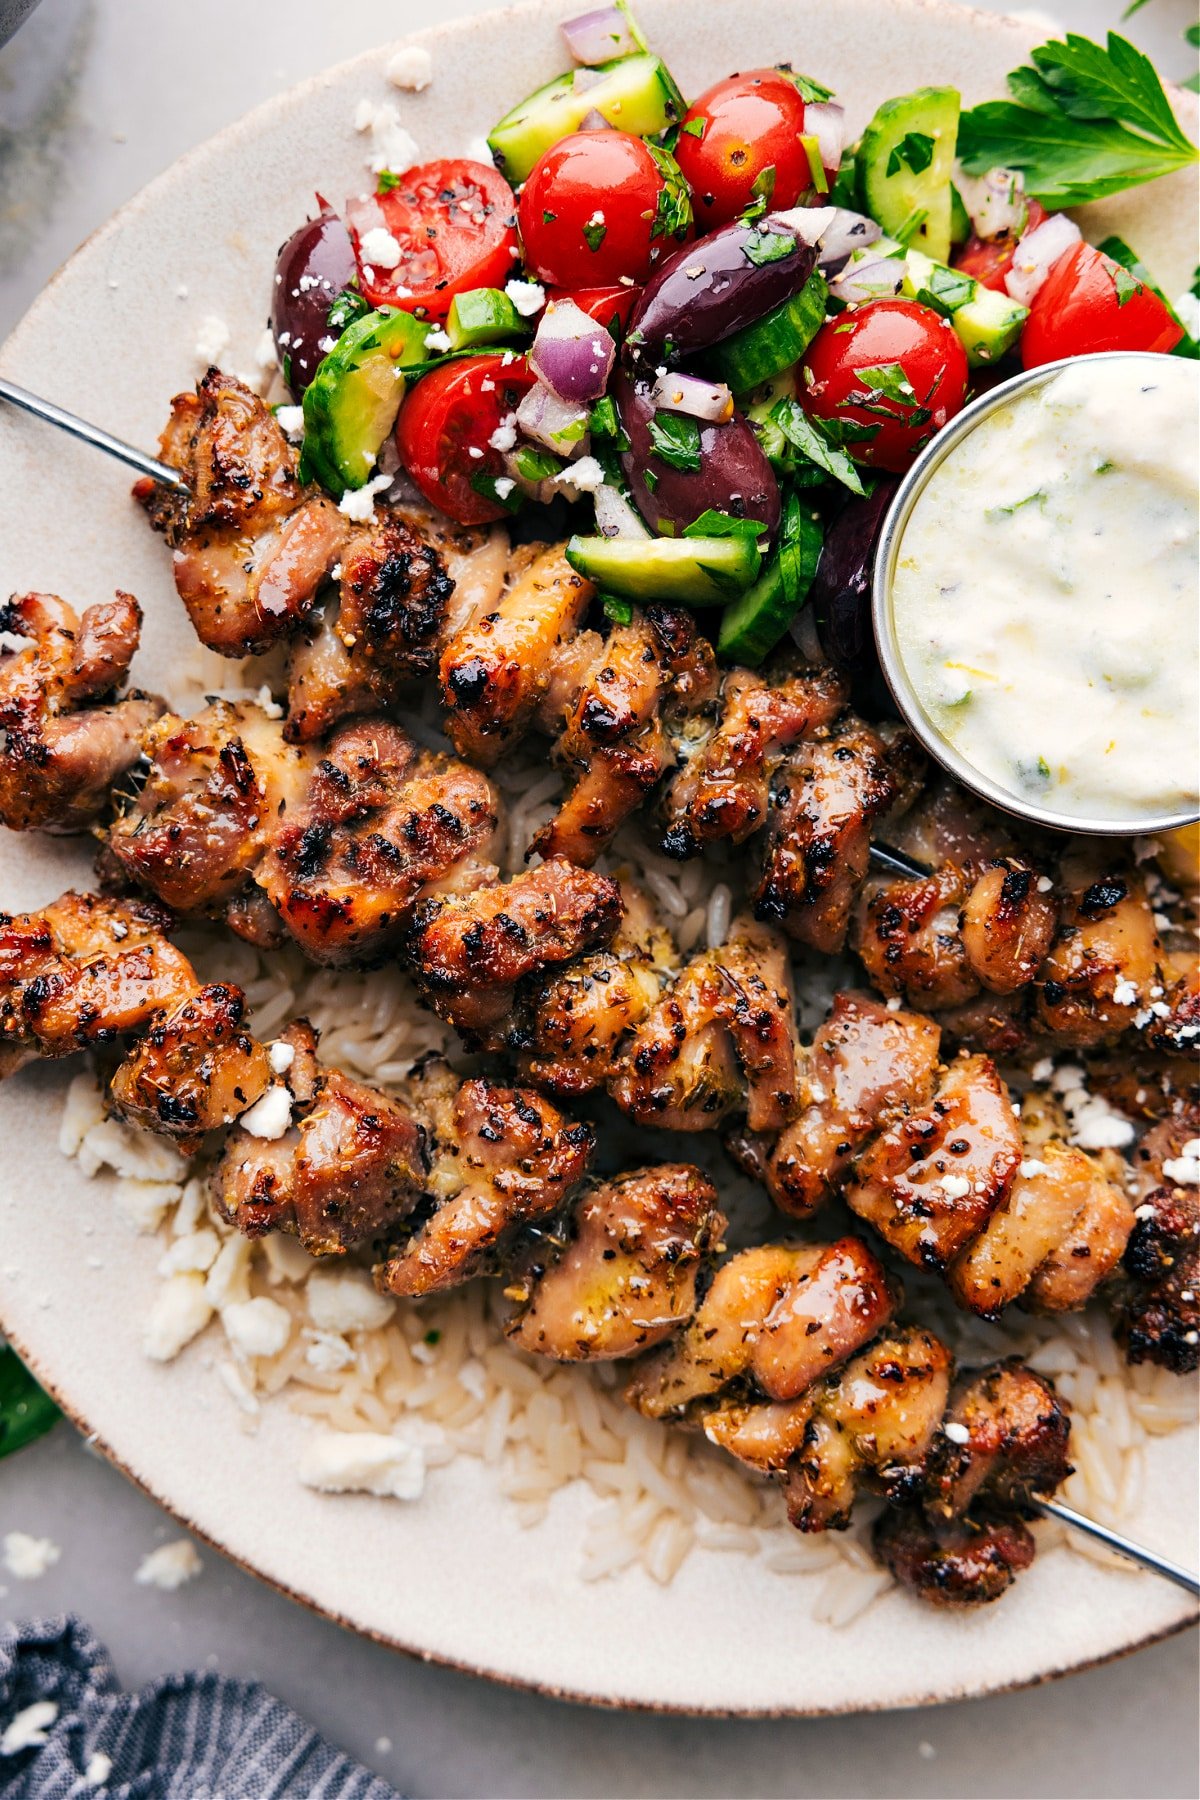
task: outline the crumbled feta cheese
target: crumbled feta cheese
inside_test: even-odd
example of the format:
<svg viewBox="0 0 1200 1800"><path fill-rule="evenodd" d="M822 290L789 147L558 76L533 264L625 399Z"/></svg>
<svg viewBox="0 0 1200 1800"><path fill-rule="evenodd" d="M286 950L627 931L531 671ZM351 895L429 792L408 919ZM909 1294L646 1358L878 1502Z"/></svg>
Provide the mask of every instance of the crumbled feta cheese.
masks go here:
<svg viewBox="0 0 1200 1800"><path fill-rule="evenodd" d="M258 1139L272 1141L284 1136L291 1124L292 1097L285 1085L275 1084L268 1088L258 1100L240 1116L238 1124L252 1136Z"/></svg>
<svg viewBox="0 0 1200 1800"><path fill-rule="evenodd" d="M359 101L354 118L355 129L360 133L370 133L373 148L366 164L373 174L388 170L401 173L413 166L420 158L415 140L400 124L398 111L389 101L376 105L367 98Z"/></svg>
<svg viewBox="0 0 1200 1800"><path fill-rule="evenodd" d="M99 1085L90 1074L78 1074L70 1082L60 1118L58 1147L61 1154L68 1157L75 1155L91 1129L102 1122L105 1116L104 1097Z"/></svg>
<svg viewBox="0 0 1200 1800"><path fill-rule="evenodd" d="M278 360L273 333L269 327L262 332L255 353L255 359L258 365L263 371L268 372L278 367Z"/></svg>
<svg viewBox="0 0 1200 1800"><path fill-rule="evenodd" d="M502 453L510 452L516 447L517 433L514 414L509 414L494 430L488 441L490 447Z"/></svg>
<svg viewBox="0 0 1200 1800"><path fill-rule="evenodd" d="M296 1239L275 1231L261 1240L262 1255L266 1265L268 1278L273 1284L284 1283L291 1285L303 1284L312 1272L315 1263Z"/></svg>
<svg viewBox="0 0 1200 1800"><path fill-rule="evenodd" d="M439 327L434 329L427 333L423 341L426 348L439 352L447 351L452 347L450 338L447 332Z"/></svg>
<svg viewBox="0 0 1200 1800"><path fill-rule="evenodd" d="M496 498L501 501L506 500L513 491L516 485L515 481L512 477L502 476L495 479L493 483L493 488Z"/></svg>
<svg viewBox="0 0 1200 1800"><path fill-rule="evenodd" d="M86 1174L93 1175L101 1168L108 1167L121 1177L146 1182L179 1184L187 1174L187 1162L167 1141L136 1130L114 1118L106 1118L86 1133L78 1151L79 1160Z"/></svg>
<svg viewBox="0 0 1200 1800"><path fill-rule="evenodd" d="M1135 1134L1132 1123L1107 1110L1089 1108L1087 1116L1075 1122L1072 1136L1075 1143L1083 1149L1122 1148L1132 1142Z"/></svg>
<svg viewBox="0 0 1200 1800"><path fill-rule="evenodd" d="M283 1349L289 1338L291 1329L291 1313L280 1303L264 1295L223 1307L221 1314L221 1322L232 1349L237 1354L248 1357L273 1356Z"/></svg>
<svg viewBox="0 0 1200 1800"><path fill-rule="evenodd" d="M103 1751L94 1751L90 1757L85 1767L83 1779L89 1787L101 1787L107 1782L112 1770L112 1759Z"/></svg>
<svg viewBox="0 0 1200 1800"><path fill-rule="evenodd" d="M383 227L374 227L364 234L360 242L360 253L362 260L376 268L388 270L395 268L401 259L402 251L397 239Z"/></svg>
<svg viewBox="0 0 1200 1800"><path fill-rule="evenodd" d="M957 1444L964 1444L969 1441L969 1431L963 1424L953 1421L947 1421L943 1427L944 1435L951 1441Z"/></svg>
<svg viewBox="0 0 1200 1800"><path fill-rule="evenodd" d="M519 314L529 318L543 309L546 299L544 287L540 283L516 279L512 279L505 284L505 293Z"/></svg>
<svg viewBox="0 0 1200 1800"><path fill-rule="evenodd" d="M1136 1004L1138 997L1138 991L1135 985L1125 977L1121 977L1116 982L1113 989L1112 1000L1117 1006L1128 1006Z"/></svg>
<svg viewBox="0 0 1200 1800"><path fill-rule="evenodd" d="M1034 1064L1030 1072L1032 1080L1039 1083L1044 1083L1050 1081L1054 1072L1054 1065L1051 1057L1043 1057Z"/></svg>
<svg viewBox="0 0 1200 1800"><path fill-rule="evenodd" d="M1135 1208L1135 1217L1140 1220L1153 1219L1157 1217L1157 1209L1151 1202L1146 1202Z"/></svg>
<svg viewBox="0 0 1200 1800"><path fill-rule="evenodd" d="M230 343L231 334L224 320L214 314L207 314L201 320L195 345L195 354L198 360L207 365L215 364Z"/></svg>
<svg viewBox="0 0 1200 1800"><path fill-rule="evenodd" d="M252 1243L243 1234L235 1232L226 1240L216 1261L208 1274L205 1286L206 1295L212 1308L223 1308L233 1302L249 1298L249 1274L253 1251Z"/></svg>
<svg viewBox="0 0 1200 1800"><path fill-rule="evenodd" d="M553 479L558 483L571 486L581 493L595 493L605 482L604 470L597 459L591 456L583 456Z"/></svg>
<svg viewBox="0 0 1200 1800"><path fill-rule="evenodd" d="M8 1572L18 1579L29 1580L38 1578L60 1560L61 1550L50 1538L41 1538L19 1531L9 1531L4 1538L3 1563Z"/></svg>
<svg viewBox="0 0 1200 1800"><path fill-rule="evenodd" d="M0 653L9 653L16 654L35 646L36 639L6 630L0 630Z"/></svg>
<svg viewBox="0 0 1200 1800"><path fill-rule="evenodd" d="M149 1553L142 1559L134 1578L138 1585L153 1586L165 1591L174 1591L200 1574L203 1566L199 1555L190 1539L184 1538L166 1543Z"/></svg>
<svg viewBox="0 0 1200 1800"><path fill-rule="evenodd" d="M280 427L291 442L301 442L304 435L304 415L302 406L281 406L275 410L275 418Z"/></svg>
<svg viewBox="0 0 1200 1800"><path fill-rule="evenodd" d="M187 285L180 283L176 289L176 297L180 299L187 299L189 296L189 289ZM275 280L279 281L280 277L277 276Z"/></svg>
<svg viewBox="0 0 1200 1800"><path fill-rule="evenodd" d="M1168 1181L1178 1185L1200 1185L1200 1154L1195 1155L1187 1154L1185 1146L1185 1153L1179 1157L1165 1159L1162 1166L1164 1176Z"/></svg>
<svg viewBox="0 0 1200 1800"><path fill-rule="evenodd" d="M429 86L432 78L432 60L429 50L421 46L412 45L403 47L394 53L386 67L386 78L396 87L403 90L420 92Z"/></svg>
<svg viewBox="0 0 1200 1800"><path fill-rule="evenodd" d="M173 1359L209 1322L213 1309L206 1290L206 1278L199 1273L185 1272L170 1277L159 1290L143 1331L143 1351L152 1360L165 1362Z"/></svg>
<svg viewBox="0 0 1200 1800"><path fill-rule="evenodd" d="M373 519L375 511L374 496L391 486L393 478L391 474L384 473L366 482L363 487L345 491L339 503L339 511L345 516L358 523L365 523Z"/></svg>
<svg viewBox="0 0 1200 1800"><path fill-rule="evenodd" d="M179 1185L175 1183L122 1178L116 1185L113 1196L117 1210L136 1231L144 1235L157 1231L168 1208L178 1200L181 1191Z"/></svg>
<svg viewBox="0 0 1200 1800"><path fill-rule="evenodd" d="M9 1757L28 1749L40 1747L48 1741L48 1731L58 1717L59 1709L57 1703L47 1700L34 1702L14 1715L0 1736L0 1756Z"/></svg>
<svg viewBox="0 0 1200 1800"><path fill-rule="evenodd" d="M215 1261L220 1249L220 1240L211 1228L202 1228L188 1235L177 1238L159 1260L158 1271L161 1275L168 1276L186 1272L206 1273Z"/></svg>
<svg viewBox="0 0 1200 1800"><path fill-rule="evenodd" d="M1040 1175L1048 1175L1050 1171L1048 1165L1036 1158L1026 1158L1019 1164L1019 1175L1027 1179Z"/></svg>
<svg viewBox="0 0 1200 1800"><path fill-rule="evenodd" d="M886 1008L889 1012L896 1013L902 1009L902 998L899 996L891 996L886 1003Z"/></svg>
<svg viewBox="0 0 1200 1800"><path fill-rule="evenodd" d="M342 1335L332 1331L305 1329L303 1336L307 1343L305 1359L309 1366L320 1372L331 1373L350 1366L354 1360L354 1350Z"/></svg>
<svg viewBox="0 0 1200 1800"><path fill-rule="evenodd" d="M419 1499L425 1483L425 1456L421 1446L381 1434L324 1430L313 1434L301 1452L299 1478L306 1486L329 1493L359 1491L406 1500Z"/></svg>
<svg viewBox="0 0 1200 1800"><path fill-rule="evenodd" d="M340 1333L361 1329L370 1330L381 1326L391 1318L395 1302L375 1290L366 1274L356 1270L343 1270L317 1271L310 1280L306 1288L308 1311L312 1323L320 1329Z"/></svg>
<svg viewBox="0 0 1200 1800"><path fill-rule="evenodd" d="M1037 880L1036 886L1038 893L1046 893L1051 891L1053 886L1053 882L1048 876L1042 875Z"/></svg>
<svg viewBox="0 0 1200 1800"><path fill-rule="evenodd" d="M276 1074L284 1074L292 1067L295 1057L295 1049L292 1044L281 1041L276 1041L270 1045L268 1052L268 1059L271 1070Z"/></svg>
<svg viewBox="0 0 1200 1800"><path fill-rule="evenodd" d="M967 1178L954 1175L941 1176L938 1184L949 1198L953 1200L963 1198L970 1192L971 1184Z"/></svg>

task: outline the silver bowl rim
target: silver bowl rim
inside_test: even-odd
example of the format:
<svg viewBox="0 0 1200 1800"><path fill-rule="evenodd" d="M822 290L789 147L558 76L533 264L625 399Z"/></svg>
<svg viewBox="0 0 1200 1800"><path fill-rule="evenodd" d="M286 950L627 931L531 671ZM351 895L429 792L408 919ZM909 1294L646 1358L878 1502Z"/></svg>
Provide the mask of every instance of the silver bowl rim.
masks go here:
<svg viewBox="0 0 1200 1800"><path fill-rule="evenodd" d="M1151 836L1200 821L1200 808L1172 814L1142 815L1126 819L1099 819L1055 811L1024 800L980 771L949 742L926 713L899 651L890 594L900 543L915 504L942 463L976 427L1019 394L1046 383L1067 368L1078 368L1080 361L1163 361L1162 353L1139 351L1104 351L1083 358L1068 357L1018 373L976 398L930 441L904 477L887 511L874 558L872 576L872 623L880 666L899 712L929 755L967 788L1005 812L1037 825L1070 833L1098 836Z"/></svg>

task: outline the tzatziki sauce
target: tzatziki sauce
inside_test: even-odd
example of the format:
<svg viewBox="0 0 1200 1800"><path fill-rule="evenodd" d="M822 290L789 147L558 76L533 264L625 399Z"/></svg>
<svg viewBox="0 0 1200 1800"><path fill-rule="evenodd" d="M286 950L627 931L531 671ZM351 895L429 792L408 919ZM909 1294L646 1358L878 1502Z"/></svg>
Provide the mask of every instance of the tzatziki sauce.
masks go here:
<svg viewBox="0 0 1200 1800"><path fill-rule="evenodd" d="M1018 801L1083 821L1160 819L1200 808L1200 548L1197 525L1200 436L1200 367L1170 356L1083 357L984 415L933 471L902 528L891 587L892 620L899 656L929 721L968 764Z"/></svg>

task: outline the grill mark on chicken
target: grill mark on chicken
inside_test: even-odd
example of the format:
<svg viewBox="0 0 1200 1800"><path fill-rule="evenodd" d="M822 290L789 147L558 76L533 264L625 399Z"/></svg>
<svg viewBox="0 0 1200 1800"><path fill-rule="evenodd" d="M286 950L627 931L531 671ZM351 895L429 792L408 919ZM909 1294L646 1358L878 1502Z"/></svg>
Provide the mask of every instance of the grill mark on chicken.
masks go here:
<svg viewBox="0 0 1200 1800"><path fill-rule="evenodd" d="M0 822L14 830L47 829L70 831L83 827L107 810L111 789L139 760L141 735L164 709L162 700L133 690L117 698L115 691L125 682L140 637L141 609L132 595L118 591L114 601L90 605L80 614L56 595L32 593L14 597L0 607L0 631L18 642L0 652Z"/></svg>

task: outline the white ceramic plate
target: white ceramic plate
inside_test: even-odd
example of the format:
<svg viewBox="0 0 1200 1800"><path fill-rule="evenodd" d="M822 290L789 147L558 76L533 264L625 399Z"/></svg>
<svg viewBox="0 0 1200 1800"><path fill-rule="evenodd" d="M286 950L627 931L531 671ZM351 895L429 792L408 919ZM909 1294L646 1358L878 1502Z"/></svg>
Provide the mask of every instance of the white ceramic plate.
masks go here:
<svg viewBox="0 0 1200 1800"><path fill-rule="evenodd" d="M435 1475L421 1504L316 1495L297 1484L294 1469L302 1425L283 1407L270 1408L253 1437L204 1363L202 1342L165 1369L143 1359L138 1337L155 1285L156 1243L130 1237L99 1182L87 1182L55 1149L64 1066L31 1069L0 1089L0 1321L43 1379L110 1457L191 1529L274 1584L358 1630L422 1655L516 1682L605 1703L702 1711L814 1713L923 1704L1029 1683L1124 1651L1182 1627L1195 1613L1185 1596L1154 1578L1104 1570L1064 1554L1045 1556L1000 1605L974 1617L940 1616L894 1592L844 1631L807 1622L801 1585L734 1556L695 1552L668 1590L636 1570L590 1586L577 1577L579 1524L591 1494L561 1492L543 1526L523 1532L484 1466L468 1458ZM88 242L49 285L0 355L2 372L145 446L154 445L170 395L194 378L196 318L211 310L233 328L227 367L249 369L267 309L273 253L322 190L336 199L359 188L364 144L350 128L357 100L390 98L380 49L281 96L174 165ZM836 86L857 131L881 98L927 81L955 82L969 103L995 93L1037 35L1029 26L923 0L639 0L641 21L687 91L695 92L732 68L787 59ZM30 420L0 417L0 592L43 588L86 602L125 586L142 598L149 620L136 679L166 691L192 644L161 547L130 500L126 472ZM555 21L578 10L578 0L542 1L421 34L435 61L433 87L399 102L423 155L461 154L506 108L562 66ZM1108 205L1096 223L1129 236L1172 293L1186 284L1194 263L1195 171ZM1148 1508L1134 1527L1148 1543L1195 1565L1196 1448L1185 1433L1151 1446ZM86 844L2 835L0 905L30 907L90 878Z"/></svg>

